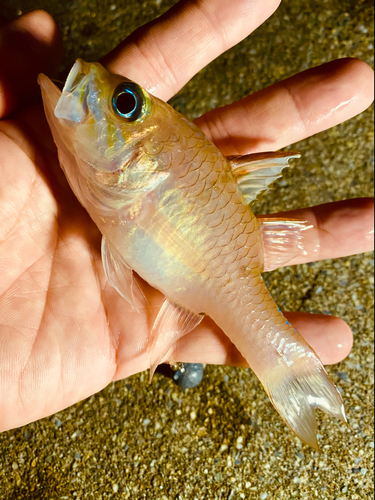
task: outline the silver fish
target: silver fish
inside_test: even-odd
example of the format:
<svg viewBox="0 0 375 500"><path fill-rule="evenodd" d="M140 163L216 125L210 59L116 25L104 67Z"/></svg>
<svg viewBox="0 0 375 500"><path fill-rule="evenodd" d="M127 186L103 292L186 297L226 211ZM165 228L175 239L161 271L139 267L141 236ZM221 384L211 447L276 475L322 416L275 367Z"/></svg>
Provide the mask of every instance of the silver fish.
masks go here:
<svg viewBox="0 0 375 500"><path fill-rule="evenodd" d="M160 361L164 360L173 343L194 328L208 315L218 324L243 355L262 383L276 409L287 424L302 439L317 449L315 411L316 407L344 421L345 413L340 395L328 377L318 356L282 314L267 290L261 273L286 263L302 250L301 232L311 227L303 221L268 219L259 222L249 206L281 173L295 153L269 153L226 158L198 127L164 103L124 77L110 74L99 63L88 63L78 60L73 67L61 93L44 74L39 77L46 115L57 147L61 165L74 192L103 234L102 259L108 282L138 310L145 307L135 285L132 270L165 295L166 299L157 317L149 340L151 375Z"/></svg>

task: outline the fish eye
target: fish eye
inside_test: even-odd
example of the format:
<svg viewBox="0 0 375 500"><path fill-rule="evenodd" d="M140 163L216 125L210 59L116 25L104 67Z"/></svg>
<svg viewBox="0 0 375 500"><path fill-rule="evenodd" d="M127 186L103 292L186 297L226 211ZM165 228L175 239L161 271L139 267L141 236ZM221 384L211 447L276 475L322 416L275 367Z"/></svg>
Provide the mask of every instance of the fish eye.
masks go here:
<svg viewBox="0 0 375 500"><path fill-rule="evenodd" d="M139 86L131 82L124 82L117 86L113 95L112 102L114 111L120 116L130 122L136 121L142 114L143 102L143 96Z"/></svg>

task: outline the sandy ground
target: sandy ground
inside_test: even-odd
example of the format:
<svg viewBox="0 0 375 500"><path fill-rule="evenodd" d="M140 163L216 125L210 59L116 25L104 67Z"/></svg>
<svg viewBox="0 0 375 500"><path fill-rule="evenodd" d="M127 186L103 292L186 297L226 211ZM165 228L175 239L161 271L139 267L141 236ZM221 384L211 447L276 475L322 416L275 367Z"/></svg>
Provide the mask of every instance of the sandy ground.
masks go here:
<svg viewBox="0 0 375 500"><path fill-rule="evenodd" d="M249 370L226 367L206 367L204 381L196 389L182 390L160 374L149 387L146 373L112 384L100 393L57 414L26 426L0 435L0 499L46 499L219 500L271 500L278 499L361 500L373 498L373 281L373 254L367 254L275 271L265 276L271 292L282 309L327 313L340 316L350 323L355 335L354 349L347 360L327 370L343 395L349 421L349 428L320 414L319 440L322 450L320 454L303 445L285 426L274 410L256 378ZM338 57L355 56L373 64L373 6L371 1L345 0L287 0L267 23L252 36L217 60L193 79L171 102L191 119L211 108L231 102L274 82L307 68ZM258 212L283 210L360 196L371 196L373 185L372 109L346 123L294 146L302 152L302 157L257 207ZM54 15L61 27L65 40L64 69L78 56L95 61L135 28L166 10L174 2L161 0L82 0L72 1L2 0L0 19L4 21L33 8L42 7Z"/></svg>

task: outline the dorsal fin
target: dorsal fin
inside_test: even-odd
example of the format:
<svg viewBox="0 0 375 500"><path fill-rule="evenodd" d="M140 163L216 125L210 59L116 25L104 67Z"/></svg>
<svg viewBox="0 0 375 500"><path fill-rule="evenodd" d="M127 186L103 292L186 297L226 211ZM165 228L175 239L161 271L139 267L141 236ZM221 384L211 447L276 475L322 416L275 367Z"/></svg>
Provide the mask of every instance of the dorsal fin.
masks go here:
<svg viewBox="0 0 375 500"><path fill-rule="evenodd" d="M233 174L236 178L238 187L247 204L253 203L277 178L281 177L282 170L288 166L291 159L299 158L300 154L296 152L267 152L263 153L258 153L241 156L231 156L227 158L231 165Z"/></svg>

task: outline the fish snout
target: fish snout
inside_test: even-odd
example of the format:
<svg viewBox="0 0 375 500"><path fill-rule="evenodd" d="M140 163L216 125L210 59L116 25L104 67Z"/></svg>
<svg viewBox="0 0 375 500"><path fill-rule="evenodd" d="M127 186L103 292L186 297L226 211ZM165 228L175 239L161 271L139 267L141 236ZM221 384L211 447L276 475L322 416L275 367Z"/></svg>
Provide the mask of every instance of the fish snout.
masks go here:
<svg viewBox="0 0 375 500"><path fill-rule="evenodd" d="M85 119L88 114L87 96L89 95L90 89L93 85L96 77L97 69L95 64L86 62L78 58L69 73L60 98L56 106L54 113L57 118L65 120L74 124L80 123Z"/></svg>

